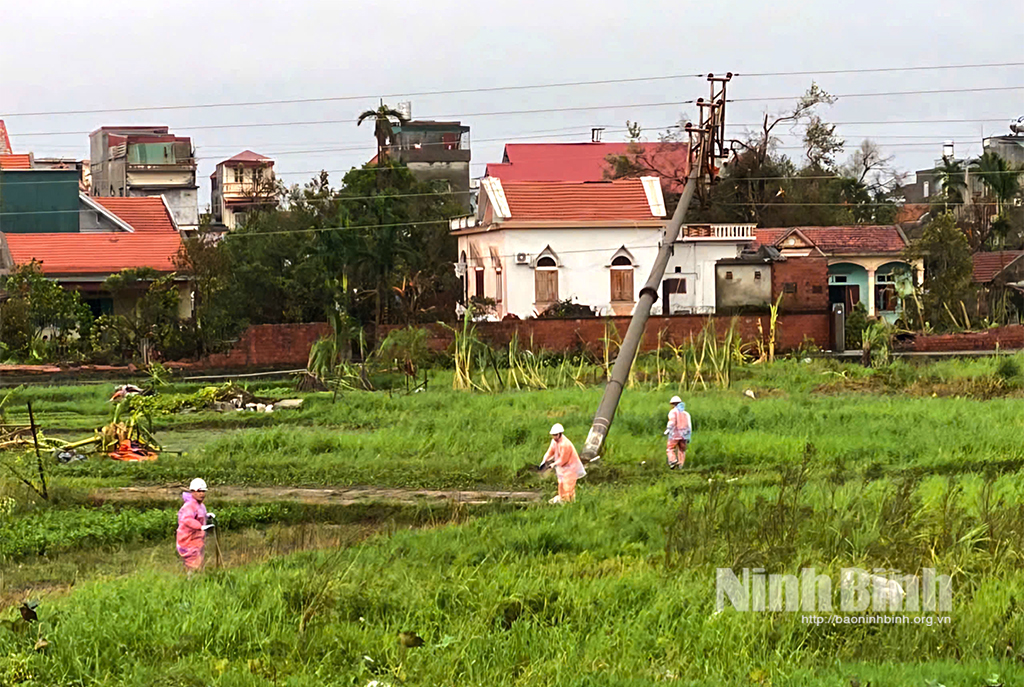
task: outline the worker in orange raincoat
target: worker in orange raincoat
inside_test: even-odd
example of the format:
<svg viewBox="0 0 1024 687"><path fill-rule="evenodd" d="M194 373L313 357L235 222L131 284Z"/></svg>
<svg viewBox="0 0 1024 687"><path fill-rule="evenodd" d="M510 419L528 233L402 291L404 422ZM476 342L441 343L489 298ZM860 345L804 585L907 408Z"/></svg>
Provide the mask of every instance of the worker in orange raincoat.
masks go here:
<svg viewBox="0 0 1024 687"><path fill-rule="evenodd" d="M685 462L687 445L690 441L692 432L692 422L689 414L685 409L685 405L679 396L674 396L669 400L672 407L668 415L668 424L664 433L667 438L667 457L669 469L681 468Z"/></svg>
<svg viewBox="0 0 1024 687"><path fill-rule="evenodd" d="M555 466L558 482L558 495L549 501L554 504L571 502L575 501L575 487L578 479L586 475L585 469L573 444L564 435L564 429L561 424L555 423L549 432L552 437L550 446L544 456L541 466L546 467Z"/></svg>
<svg viewBox="0 0 1024 687"><path fill-rule="evenodd" d="M178 525L176 535L177 551L184 564L187 574L191 575L202 567L204 559L205 532L213 527L214 514L208 512L203 504L206 494L207 486L204 480L197 478L190 483L189 490L181 494L184 502L178 513Z"/></svg>

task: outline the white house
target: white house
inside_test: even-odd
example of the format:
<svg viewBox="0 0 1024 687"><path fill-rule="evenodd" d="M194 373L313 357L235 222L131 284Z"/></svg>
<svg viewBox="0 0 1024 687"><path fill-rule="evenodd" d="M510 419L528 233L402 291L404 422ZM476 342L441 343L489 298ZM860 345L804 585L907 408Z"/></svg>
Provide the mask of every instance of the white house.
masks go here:
<svg viewBox="0 0 1024 687"><path fill-rule="evenodd" d="M483 178L476 216L452 220L452 231L458 238L459 260L457 264L466 300L493 299L493 314L499 318L510 314L522 318L538 315L555 302L569 300L594 308L599 315L630 315L663 241L666 210L660 180L654 177L593 182L502 181L494 177ZM733 226L686 226L674 251L662 287L662 303L668 300L670 312L714 312L715 299L715 261L723 257L736 258L741 246L753 241L753 225Z"/></svg>
<svg viewBox="0 0 1024 687"><path fill-rule="evenodd" d="M244 224L247 212L277 206L276 185L273 160L248 149L231 158L218 163L211 177L211 207L212 221L214 225L222 225L230 231Z"/></svg>

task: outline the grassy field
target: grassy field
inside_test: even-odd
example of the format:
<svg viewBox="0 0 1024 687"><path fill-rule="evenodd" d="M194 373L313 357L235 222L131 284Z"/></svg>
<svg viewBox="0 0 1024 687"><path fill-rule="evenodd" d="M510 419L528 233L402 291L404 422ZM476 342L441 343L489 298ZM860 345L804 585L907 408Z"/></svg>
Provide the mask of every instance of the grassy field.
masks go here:
<svg viewBox="0 0 1024 687"><path fill-rule="evenodd" d="M447 373L437 373L427 392L409 395L379 393L307 394L303 409L267 415L198 413L154 418L162 442L187 454L133 465L95 460L55 468L58 504L32 502L7 483L3 493L19 495L12 512L0 518L0 558L8 578L28 587L34 572L86 555L132 562L75 567L75 588L43 596L38 623L15 632L0 627L0 685L398 685L645 685L654 683L773 685L1007 685L1024 683L1024 573L1024 401L1021 356L868 369L822 361L788 361L734 370L731 387L684 394L696 428L685 471L665 471L662 433L671 387L627 390L602 461L580 484L578 504L568 507L317 508L289 504L217 505L217 484L530 488L553 492L553 485L523 468L540 460L550 423L558 421L580 446L601 393L599 388L477 394L452 391ZM809 566L836 579L841 568L934 569L953 578L953 607L945 624L811 626L794 612L715 612L715 569L721 567L794 574ZM170 556L174 512L171 504L91 505L86 493L97 486L182 483L198 473L211 483L209 503L224 519L225 541L244 546L267 527L354 526L369 522L388 524L332 541L321 551L258 557L186 582ZM28 388L12 400L10 418L30 399L46 432L95 428L107 417L109 387ZM417 631L425 646L402 650L395 636ZM259 392L284 397L295 393L277 384Z"/></svg>

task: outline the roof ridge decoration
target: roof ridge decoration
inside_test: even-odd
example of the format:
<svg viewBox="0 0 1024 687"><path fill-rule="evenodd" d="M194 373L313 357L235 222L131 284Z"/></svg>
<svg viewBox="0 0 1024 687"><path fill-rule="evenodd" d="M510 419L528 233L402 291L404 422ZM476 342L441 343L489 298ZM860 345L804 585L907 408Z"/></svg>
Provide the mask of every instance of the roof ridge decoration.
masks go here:
<svg viewBox="0 0 1024 687"><path fill-rule="evenodd" d="M495 177L486 177L480 181L485 189L491 202L495 217L498 220L510 219L512 215L500 179Z"/></svg>
<svg viewBox="0 0 1024 687"><path fill-rule="evenodd" d="M649 205L651 210L652 216L661 218L667 214L660 178L651 176L645 176L640 178Z"/></svg>

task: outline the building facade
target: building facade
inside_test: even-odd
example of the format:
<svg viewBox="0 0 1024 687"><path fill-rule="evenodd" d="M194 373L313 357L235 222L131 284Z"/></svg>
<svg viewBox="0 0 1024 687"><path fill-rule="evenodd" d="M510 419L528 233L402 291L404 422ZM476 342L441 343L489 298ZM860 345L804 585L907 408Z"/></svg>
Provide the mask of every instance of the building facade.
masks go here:
<svg viewBox="0 0 1024 687"><path fill-rule="evenodd" d="M187 232L195 231L199 225L198 203L197 166L190 138L173 135L166 126L147 127L141 126L103 127L90 134L90 152L91 194L95 197L164 197L180 230Z"/></svg>
<svg viewBox="0 0 1024 687"><path fill-rule="evenodd" d="M537 316L559 302L568 301L591 308L596 316L630 315L665 238L665 205L658 177L597 182L503 182L495 177L483 178L477 215L452 222L453 233L458 237L458 264L465 301L482 305L492 318ZM684 227L665 273L655 311L667 314L715 312L715 261L737 256L741 247L753 241L753 225L693 225Z"/></svg>
<svg viewBox="0 0 1024 687"><path fill-rule="evenodd" d="M247 150L218 164L211 178L211 218L214 226L221 226L228 230L232 230L244 224L247 216L252 212L276 207L278 202L277 181L274 172L274 160Z"/></svg>
<svg viewBox="0 0 1024 687"><path fill-rule="evenodd" d="M899 315L899 302L896 285L902 274L909 274L919 284L923 276L923 261L909 262L903 257L909 241L898 226L834 226L829 227L799 227L775 229L758 229L756 233L759 244L774 247L785 257L819 257L827 259L829 303L844 303L848 313L859 304L863 304L869 317L879 317L893 323Z"/></svg>
<svg viewBox="0 0 1024 687"><path fill-rule="evenodd" d="M393 126L393 132L388 148L388 153L393 160L406 166L417 179L426 183L438 184L451 191L467 212L471 209L470 194L470 161L471 157L470 128L458 122L447 122L411 119ZM404 114L411 116L411 106L403 102Z"/></svg>

